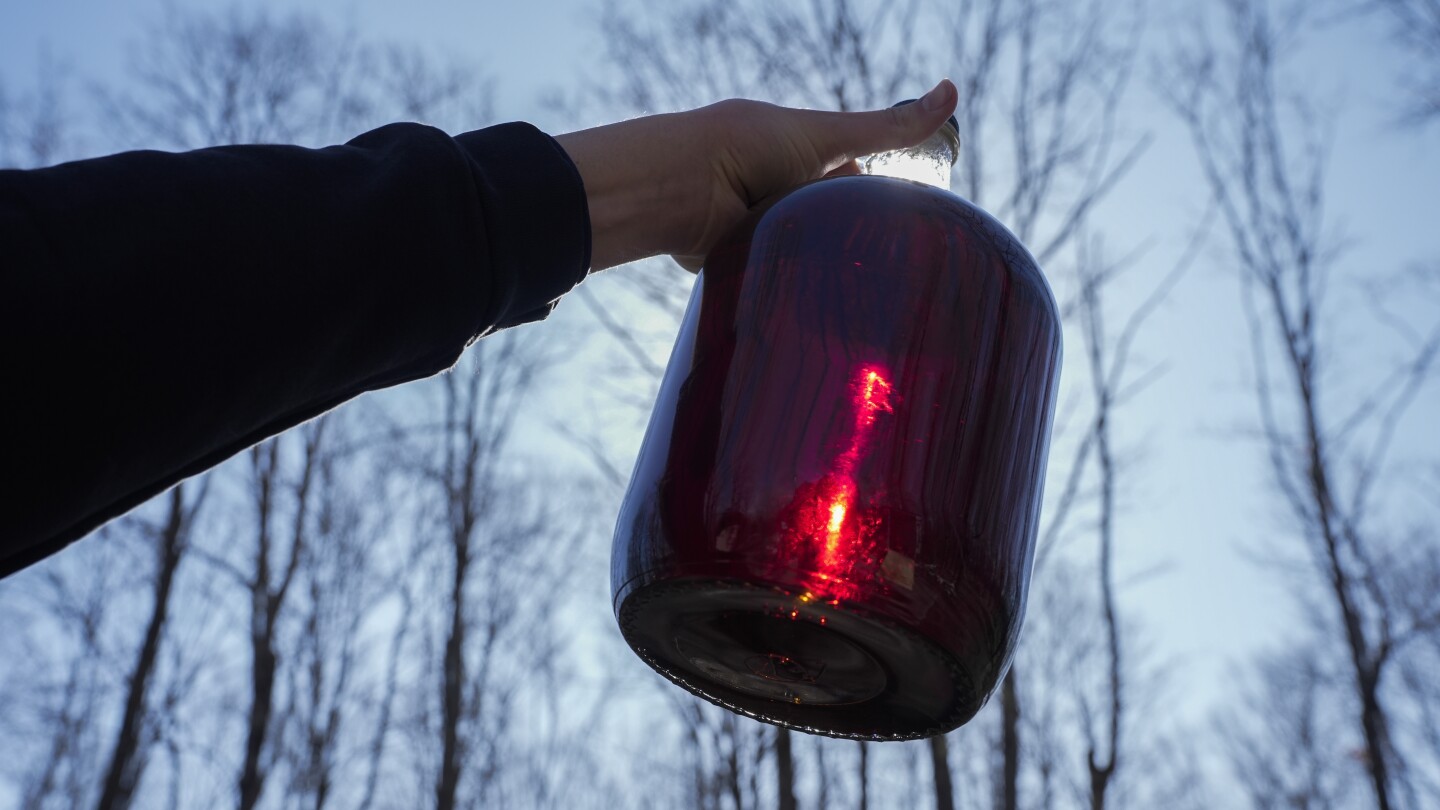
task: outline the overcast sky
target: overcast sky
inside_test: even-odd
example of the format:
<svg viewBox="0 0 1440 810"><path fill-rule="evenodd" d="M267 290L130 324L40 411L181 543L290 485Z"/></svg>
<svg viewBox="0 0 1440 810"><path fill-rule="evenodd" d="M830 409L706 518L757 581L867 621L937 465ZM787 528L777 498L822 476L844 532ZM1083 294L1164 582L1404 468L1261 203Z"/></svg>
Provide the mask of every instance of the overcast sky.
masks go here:
<svg viewBox="0 0 1440 810"><path fill-rule="evenodd" d="M1122 576L1131 578L1121 596L1163 658L1175 663L1177 689L1194 696L1191 707L1203 708L1225 681L1226 662L1283 636L1291 602L1273 570L1258 567L1246 552L1261 548L1280 520L1265 496L1260 450L1242 434L1255 423L1237 286L1219 248L1207 251L1148 330L1143 346L1144 360L1166 362L1167 374L1123 413L1127 442L1140 455L1120 535ZM1353 25L1325 33L1304 60L1305 74L1341 112L1331 163L1330 213L1350 239L1349 266L1382 272L1439 256L1440 131L1399 130L1389 123L1397 64L1374 26ZM539 95L583 75L593 76L599 44L592 3L576 0L524 3L493 0L319 0L271 6L301 8L352 23L365 34L425 45L472 60L497 79L499 117L557 126L538 102ZM44 50L82 81L121 74L126 48L166 6L156 0L8 0L0 9L0 77L9 89L26 90ZM1152 92L1139 87L1130 110L1130 129L1154 133L1155 143L1103 212L1106 240L1117 252L1149 243L1141 269L1162 272L1179 252L1190 223L1205 204L1185 135L1164 115ZM1440 458L1440 435L1426 413L1440 413L1440 399L1432 385L1404 433L1403 446ZM176 7L225 7L228 0L171 0ZM1066 363L1083 361L1073 346ZM562 307L561 322L578 316Z"/></svg>

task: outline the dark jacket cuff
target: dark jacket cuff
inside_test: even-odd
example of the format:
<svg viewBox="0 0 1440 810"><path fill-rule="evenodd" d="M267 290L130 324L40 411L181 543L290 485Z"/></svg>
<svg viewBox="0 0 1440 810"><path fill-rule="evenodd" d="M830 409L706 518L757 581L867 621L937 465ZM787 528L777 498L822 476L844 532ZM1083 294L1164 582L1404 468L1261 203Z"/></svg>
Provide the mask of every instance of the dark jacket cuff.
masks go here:
<svg viewBox="0 0 1440 810"><path fill-rule="evenodd" d="M482 336L491 327L504 328L538 320L549 314L556 300L581 282L590 270L591 234L587 200L581 177L573 162L554 139L527 123L508 123L454 137L472 164L472 175L479 188L495 286L491 300L494 308L482 316L474 337Z"/></svg>

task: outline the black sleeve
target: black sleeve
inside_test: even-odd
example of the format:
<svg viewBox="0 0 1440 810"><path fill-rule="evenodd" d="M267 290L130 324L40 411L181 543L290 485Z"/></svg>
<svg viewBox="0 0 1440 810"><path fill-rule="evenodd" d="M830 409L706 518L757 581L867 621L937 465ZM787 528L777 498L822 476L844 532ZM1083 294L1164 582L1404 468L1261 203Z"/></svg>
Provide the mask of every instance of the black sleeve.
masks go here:
<svg viewBox="0 0 1440 810"><path fill-rule="evenodd" d="M469 343L492 330L545 317L555 299L582 280L589 263L590 233L586 199L577 170L556 142L528 124L508 124L453 137L427 126L396 123L327 149L274 146L223 147L179 154L136 152L31 171L0 171L0 564L0 577L41 559L182 479L362 393L434 374L451 366Z"/></svg>

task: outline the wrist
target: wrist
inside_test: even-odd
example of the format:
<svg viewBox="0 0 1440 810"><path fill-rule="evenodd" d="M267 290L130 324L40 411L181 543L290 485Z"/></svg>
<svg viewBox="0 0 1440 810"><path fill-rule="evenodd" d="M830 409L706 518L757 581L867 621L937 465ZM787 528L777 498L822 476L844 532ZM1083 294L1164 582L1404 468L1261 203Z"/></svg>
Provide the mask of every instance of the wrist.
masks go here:
<svg viewBox="0 0 1440 810"><path fill-rule="evenodd" d="M689 220L685 211L696 204L696 189L686 187L694 184L695 171L687 171L673 132L668 131L670 115L643 118L569 133L555 137L579 171L585 189L592 233L592 272L652 256L683 251L685 246L671 243Z"/></svg>

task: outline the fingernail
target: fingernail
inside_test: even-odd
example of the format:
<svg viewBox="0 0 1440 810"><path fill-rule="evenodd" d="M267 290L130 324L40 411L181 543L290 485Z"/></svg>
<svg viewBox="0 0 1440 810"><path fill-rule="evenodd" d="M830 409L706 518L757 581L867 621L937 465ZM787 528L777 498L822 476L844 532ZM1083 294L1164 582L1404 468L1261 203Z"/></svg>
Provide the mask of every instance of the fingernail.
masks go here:
<svg viewBox="0 0 1440 810"><path fill-rule="evenodd" d="M923 96L921 100L921 108L927 112L933 112L942 108L945 102L948 91L943 80Z"/></svg>

